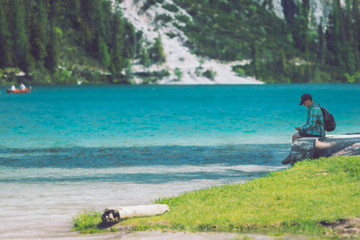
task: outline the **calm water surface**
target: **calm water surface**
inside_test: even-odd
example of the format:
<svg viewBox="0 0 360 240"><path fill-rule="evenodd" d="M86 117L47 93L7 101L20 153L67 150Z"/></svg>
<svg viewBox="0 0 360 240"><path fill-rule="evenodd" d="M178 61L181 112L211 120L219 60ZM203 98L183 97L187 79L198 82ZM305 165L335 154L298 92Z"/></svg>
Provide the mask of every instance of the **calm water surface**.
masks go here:
<svg viewBox="0 0 360 240"><path fill-rule="evenodd" d="M70 239L79 237L76 233L71 233L71 218L83 209L94 209L100 211L107 207L116 205L147 204L158 198L177 195L183 192L226 183L238 183L262 176L268 172L284 169L280 162L290 150L290 139L295 127L302 125L306 118L306 108L298 105L301 94L307 92L313 95L315 101L327 107L335 116L338 126L332 134L360 132L360 85L290 85L230 86L110 86L34 87L30 94L6 94L3 88L0 95L0 239L32 239L44 238Z"/></svg>

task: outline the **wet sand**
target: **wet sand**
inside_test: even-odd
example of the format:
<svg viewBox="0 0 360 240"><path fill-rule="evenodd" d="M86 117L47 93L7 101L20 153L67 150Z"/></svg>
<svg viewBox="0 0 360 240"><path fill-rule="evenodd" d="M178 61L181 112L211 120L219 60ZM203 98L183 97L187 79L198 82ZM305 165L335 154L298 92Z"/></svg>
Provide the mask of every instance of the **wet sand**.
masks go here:
<svg viewBox="0 0 360 240"><path fill-rule="evenodd" d="M198 233L176 232L169 232L151 231L146 232L126 233L113 233L94 235L83 235L83 238L75 238L78 239L102 239L132 240L219 240L244 239L249 238L253 240L272 240L276 239L289 240L304 240L309 238L309 236L296 236L290 235L278 236L276 237L258 234L252 234L230 233Z"/></svg>

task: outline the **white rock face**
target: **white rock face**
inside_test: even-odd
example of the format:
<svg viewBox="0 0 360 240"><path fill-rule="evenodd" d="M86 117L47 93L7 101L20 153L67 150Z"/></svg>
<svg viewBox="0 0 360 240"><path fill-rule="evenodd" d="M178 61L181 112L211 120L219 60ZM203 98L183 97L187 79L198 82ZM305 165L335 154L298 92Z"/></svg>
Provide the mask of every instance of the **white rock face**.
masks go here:
<svg viewBox="0 0 360 240"><path fill-rule="evenodd" d="M236 75L232 70L231 66L239 63L230 63L224 64L217 60L213 59L211 60L201 59L196 55L191 53L189 48L183 45L187 40L185 34L170 23L164 24L156 24L155 20L156 16L164 13L171 16L175 19L174 14L162 8L160 4L151 7L144 13L140 11L143 1L131 0L124 0L120 5L123 10L123 15L129 22L133 24L136 30L141 30L146 39L152 42L160 35L166 58L166 62L159 66L154 65L150 67L150 71L158 71L164 69L170 72L170 76L159 80L157 84L264 84L262 82L250 77L241 77ZM217 73L213 80L205 77L200 74L195 74L198 67L202 68L201 73L210 70ZM133 72L146 71L143 66L133 63ZM176 68L182 72L182 76L179 80L174 72ZM176 37L172 38L165 34L170 32L176 34ZM183 9L180 9L181 13L191 18ZM172 0L165 0L164 2L173 4ZM135 79L135 83L141 83L141 79Z"/></svg>
<svg viewBox="0 0 360 240"><path fill-rule="evenodd" d="M328 16L332 8L332 0L313 0L311 1L310 2L310 12L311 16L315 19L315 24L317 25L321 23L321 20L325 26L328 21Z"/></svg>
<svg viewBox="0 0 360 240"><path fill-rule="evenodd" d="M327 23L327 19L330 12L332 8L332 0L310 0L310 17L314 22L311 23L314 25L318 25L321 21L322 18L323 23ZM281 3L283 1L289 1L287 0L272 0L273 8L271 11L273 11L278 18L284 19L283 7ZM303 0L294 0L295 4L299 5L299 3ZM253 0L261 4L265 1L263 0ZM343 7L345 4L344 0L340 0L341 4Z"/></svg>
<svg viewBox="0 0 360 240"><path fill-rule="evenodd" d="M273 8L274 9L270 9L266 8L270 11L274 12L277 17L281 19L285 19L284 18L283 8L281 2L283 0L272 0ZM265 0L255 0L253 1L257 2L261 5Z"/></svg>

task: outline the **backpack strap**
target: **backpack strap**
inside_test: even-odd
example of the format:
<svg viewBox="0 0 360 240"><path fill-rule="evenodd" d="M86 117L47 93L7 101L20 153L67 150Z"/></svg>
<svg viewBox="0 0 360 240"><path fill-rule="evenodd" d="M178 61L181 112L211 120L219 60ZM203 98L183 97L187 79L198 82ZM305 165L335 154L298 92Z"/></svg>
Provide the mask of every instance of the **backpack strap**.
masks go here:
<svg viewBox="0 0 360 240"><path fill-rule="evenodd" d="M322 124L319 119L317 119L317 124L318 122L320 126L321 124L324 128L325 131L325 124L326 123ZM323 112L321 107L319 103L318 106L320 109L323 116L325 122L325 119L324 112Z"/></svg>

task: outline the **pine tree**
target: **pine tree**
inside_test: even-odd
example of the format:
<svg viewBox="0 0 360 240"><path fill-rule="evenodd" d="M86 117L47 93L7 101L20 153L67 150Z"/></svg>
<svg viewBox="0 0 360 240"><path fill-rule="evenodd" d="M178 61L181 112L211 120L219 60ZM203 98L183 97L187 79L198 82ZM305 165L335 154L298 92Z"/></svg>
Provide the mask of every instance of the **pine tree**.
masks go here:
<svg viewBox="0 0 360 240"><path fill-rule="evenodd" d="M104 69L104 70L109 66L110 62L110 55L109 55L107 46L103 38L101 36L99 39L99 59Z"/></svg>
<svg viewBox="0 0 360 240"><path fill-rule="evenodd" d="M93 0L93 8L91 8L91 22L92 28L97 34L99 39L102 38L104 38L105 34L105 29L106 31L105 24L105 18L103 8L104 5L102 4L103 0Z"/></svg>
<svg viewBox="0 0 360 240"><path fill-rule="evenodd" d="M157 38L156 37L155 42L152 48L151 49L150 54L150 58L155 62L161 63L166 61L166 56L165 58L164 50L163 48L160 33Z"/></svg>
<svg viewBox="0 0 360 240"><path fill-rule="evenodd" d="M112 29L111 31L112 35L111 48L112 49L111 54L111 59L110 68L112 72L119 75L124 67L123 51L124 37L124 31L125 33L124 23L121 19L120 14L120 12L116 12L113 17L111 27L112 25Z"/></svg>
<svg viewBox="0 0 360 240"><path fill-rule="evenodd" d="M289 73L289 66L288 68L287 60L284 49L282 47L280 51L281 57L280 55L281 59L279 66L280 64L280 73L284 78L285 80L288 77Z"/></svg>
<svg viewBox="0 0 360 240"><path fill-rule="evenodd" d="M25 13L24 2L21 0L14 0L9 2L10 15L10 19L9 23L10 27L11 40L13 43L12 51L13 59L13 65L18 67L22 69L28 75L33 67L33 60L30 54L30 48L26 31L25 26Z"/></svg>
<svg viewBox="0 0 360 240"><path fill-rule="evenodd" d="M111 1L102 1L102 8L104 33L103 37L108 46L110 45L111 41L111 34L108 33L111 31L112 18L115 13L121 10L117 9L118 5L113 8Z"/></svg>
<svg viewBox="0 0 360 240"><path fill-rule="evenodd" d="M352 48L350 43L348 42L346 42L343 47L343 56L345 67L345 69L344 70L351 75L355 73L356 66L356 62L355 55Z"/></svg>
<svg viewBox="0 0 360 240"><path fill-rule="evenodd" d="M253 71L254 76L255 74L255 78L261 77L259 75L260 71L258 53L258 44L254 40L251 44L251 54L252 60L251 64Z"/></svg>
<svg viewBox="0 0 360 240"><path fill-rule="evenodd" d="M45 67L52 73L54 73L58 63L58 39L56 31L56 27L55 24L57 16L57 0L50 0L50 6L49 17L50 28L49 32L50 37L46 48L47 50L47 55L45 59Z"/></svg>
<svg viewBox="0 0 360 240"><path fill-rule="evenodd" d="M352 30L353 37L352 48L354 53L354 57L356 62L355 70L358 71L360 71L360 25L360 21L359 0L353 0L352 3L352 14L353 28L353 32Z"/></svg>
<svg viewBox="0 0 360 240"><path fill-rule="evenodd" d="M283 8L283 11L286 22L291 26L293 26L294 23L295 25L295 17L297 13L298 15L298 8L294 1L295 0L281 0L281 4Z"/></svg>
<svg viewBox="0 0 360 240"><path fill-rule="evenodd" d="M330 13L328 17L328 26L325 33L326 45L327 52L326 55L326 63L330 65L334 65L336 64L335 59L335 52L336 48L335 46L336 38L334 26L334 18L332 13Z"/></svg>
<svg viewBox="0 0 360 240"><path fill-rule="evenodd" d="M36 5L35 3L32 10L32 14L30 27L31 31L30 32L30 37L31 53L35 60L42 65L42 63L44 60L46 56L46 51L47 39L46 35L47 19L47 9L44 3L44 0L36 0Z"/></svg>
<svg viewBox="0 0 360 240"><path fill-rule="evenodd" d="M81 43L91 55L96 55L97 51L94 48L93 43L98 39L95 39L96 34L93 30L93 23L92 18L94 10L94 2L99 0L80 0L80 12L81 24L80 28L81 36ZM97 48L99 44L95 44L95 48Z"/></svg>
<svg viewBox="0 0 360 240"><path fill-rule="evenodd" d="M33 4L34 5L38 4L33 2L37 0L23 0L23 2L25 9L25 27L27 31L27 35L30 35L30 30L31 32L30 25L32 16L31 16Z"/></svg>
<svg viewBox="0 0 360 240"><path fill-rule="evenodd" d="M294 45L295 47L299 49L304 53L308 52L309 38L309 34L308 30L309 20L310 5L309 0L303 0L299 7L299 13L295 20L295 24L293 29Z"/></svg>
<svg viewBox="0 0 360 240"><path fill-rule="evenodd" d="M105 39L106 39L106 28L104 11L103 7L107 6L104 2L103 0L94 0L94 8L92 8L91 19L93 27L93 31L96 33L93 45L94 45L94 50L105 70L109 65L110 63L110 57Z"/></svg>
<svg viewBox="0 0 360 240"><path fill-rule="evenodd" d="M66 23L66 26L76 28L74 29L79 29L81 24L80 11L81 1L79 0L63 0L58 3L62 16L67 20L69 20L70 21Z"/></svg>
<svg viewBox="0 0 360 240"><path fill-rule="evenodd" d="M324 64L325 57L324 54L325 39L323 27L323 21L321 17L320 23L318 27L318 58L320 62L320 63Z"/></svg>
<svg viewBox="0 0 360 240"><path fill-rule="evenodd" d="M340 4L339 0L333 0L333 10L331 14L329 14L328 27L325 34L326 44L328 52L327 53L327 63L333 66L336 66L340 67L344 64L343 63L341 59L341 49L342 51L341 44L341 36L340 27L341 23Z"/></svg>
<svg viewBox="0 0 360 240"><path fill-rule="evenodd" d="M354 27L352 19L353 15L352 10L352 0L346 0L346 10L344 14L344 34L342 47L343 49L343 56L345 67L346 72L350 74L350 75L354 74L356 67L356 59L355 54L353 50L353 40L354 42L352 31L354 31Z"/></svg>
<svg viewBox="0 0 360 240"><path fill-rule="evenodd" d="M352 14L352 0L346 0L346 8L344 12L343 20L344 30L344 40L345 40L352 43L353 39L353 35L350 33L353 31Z"/></svg>
<svg viewBox="0 0 360 240"><path fill-rule="evenodd" d="M90 0L92 1L85 0L81 0L80 13L82 17L82 29L83 33L82 37L84 45L85 45L87 50L92 56L97 57L104 53L102 52L104 48L100 50L101 41L107 39L106 32L105 17L103 7L107 5L105 5L103 0Z"/></svg>
<svg viewBox="0 0 360 240"><path fill-rule="evenodd" d="M10 52L11 48L10 39L10 34L8 30L8 27L5 14L2 3L0 3L0 68L2 68L6 66L9 66L11 62L11 57Z"/></svg>

